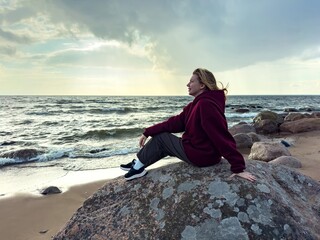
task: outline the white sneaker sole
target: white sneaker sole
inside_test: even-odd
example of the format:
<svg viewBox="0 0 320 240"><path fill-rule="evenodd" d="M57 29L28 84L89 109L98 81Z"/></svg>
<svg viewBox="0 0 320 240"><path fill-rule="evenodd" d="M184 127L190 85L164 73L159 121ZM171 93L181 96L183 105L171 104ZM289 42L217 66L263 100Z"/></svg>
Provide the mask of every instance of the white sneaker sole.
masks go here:
<svg viewBox="0 0 320 240"><path fill-rule="evenodd" d="M124 171L129 171L131 169L129 168L124 168L120 166L120 169Z"/></svg>
<svg viewBox="0 0 320 240"><path fill-rule="evenodd" d="M146 175L147 173L147 171L145 170L139 174L136 174L128 178L125 177L125 178L127 181L142 177Z"/></svg>

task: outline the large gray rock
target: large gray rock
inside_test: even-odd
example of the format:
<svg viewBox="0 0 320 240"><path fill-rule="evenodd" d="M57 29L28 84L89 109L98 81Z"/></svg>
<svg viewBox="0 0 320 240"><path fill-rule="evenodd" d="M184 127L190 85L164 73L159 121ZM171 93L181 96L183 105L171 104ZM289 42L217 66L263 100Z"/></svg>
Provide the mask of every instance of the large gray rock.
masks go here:
<svg viewBox="0 0 320 240"><path fill-rule="evenodd" d="M285 107L284 112L299 112L299 110L295 108L286 108Z"/></svg>
<svg viewBox="0 0 320 240"><path fill-rule="evenodd" d="M253 122L256 123L260 122L260 121L268 119L269 120L271 120L277 123L277 124L281 124L283 121L283 117L280 115L274 112L270 111L263 111L259 113L258 112L257 116L254 117Z"/></svg>
<svg viewBox="0 0 320 240"><path fill-rule="evenodd" d="M283 144L275 142L255 142L251 148L250 154L249 154L248 158L252 160L258 160L268 162L282 156L291 156L291 154L288 150Z"/></svg>
<svg viewBox="0 0 320 240"><path fill-rule="evenodd" d="M261 111L253 120L254 124L253 125L256 130L257 133L266 134L270 134L278 132L279 128L279 125L284 121L282 116L274 112L270 111Z"/></svg>
<svg viewBox="0 0 320 240"><path fill-rule="evenodd" d="M74 240L79 239L116 239L161 239L165 240L178 239L208 240L253 239L320 239L320 230L319 226L320 218L320 184L310 178L284 167L257 161L249 161L246 168L257 176L257 181L253 183L238 177L230 178L229 164L224 160L221 164L206 168L197 168L182 162L151 170L147 176L127 183L122 177L112 180L87 200L66 225L54 238Z"/></svg>
<svg viewBox="0 0 320 240"><path fill-rule="evenodd" d="M279 129L278 124L276 121L268 119L264 119L260 121L254 123L254 128L255 128L257 133L265 134L269 134L278 132Z"/></svg>
<svg viewBox="0 0 320 240"><path fill-rule="evenodd" d="M311 131L320 130L320 118L305 118L290 122L284 122L284 123L280 125L280 131L285 132L295 133L306 132Z"/></svg>
<svg viewBox="0 0 320 240"><path fill-rule="evenodd" d="M305 118L311 117L311 115L303 114L302 113L290 112L284 119L285 122L290 121L294 121Z"/></svg>
<svg viewBox="0 0 320 240"><path fill-rule="evenodd" d="M238 133L240 134L236 134L233 136L236 142L237 149L238 148L251 148L252 144L253 145L252 139L248 134L242 133Z"/></svg>
<svg viewBox="0 0 320 240"><path fill-rule="evenodd" d="M251 125L244 123L240 123L235 125L230 128L229 127L229 132L233 135L241 133L247 133L254 132L254 133L256 132L255 128Z"/></svg>
<svg viewBox="0 0 320 240"><path fill-rule="evenodd" d="M262 137L259 135L255 133L251 132L252 133L247 133L248 136L251 137L253 143L256 142L258 142L262 140Z"/></svg>
<svg viewBox="0 0 320 240"><path fill-rule="evenodd" d="M38 151L37 149L18 149L20 150L15 150L6 152L2 154L0 154L0 158L4 158L15 159L14 161L4 161L0 166L1 167L12 165L20 164L31 163L37 161L37 156L43 153L42 151Z"/></svg>
<svg viewBox="0 0 320 240"><path fill-rule="evenodd" d="M247 108L239 108L235 110L235 112L240 113L246 113L251 111Z"/></svg>
<svg viewBox="0 0 320 240"><path fill-rule="evenodd" d="M302 166L302 164L300 160L294 157L290 156L282 156L270 161L269 160L269 164L280 164L288 167L295 168L301 168Z"/></svg>

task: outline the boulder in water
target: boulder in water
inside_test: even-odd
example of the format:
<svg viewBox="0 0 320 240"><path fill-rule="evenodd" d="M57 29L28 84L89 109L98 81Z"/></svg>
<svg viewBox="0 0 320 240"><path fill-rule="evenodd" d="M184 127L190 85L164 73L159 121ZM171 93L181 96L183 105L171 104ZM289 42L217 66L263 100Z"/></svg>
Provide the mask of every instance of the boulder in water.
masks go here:
<svg viewBox="0 0 320 240"><path fill-rule="evenodd" d="M41 194L44 195L58 194L62 192L58 187L54 186L49 186L51 187L43 188L45 189L41 190Z"/></svg>
<svg viewBox="0 0 320 240"><path fill-rule="evenodd" d="M21 150L17 150L4 153L1 157L6 158L10 158L24 160L28 160L37 156L40 152L36 149L19 149Z"/></svg>
<svg viewBox="0 0 320 240"><path fill-rule="evenodd" d="M251 111L247 108L238 108L234 111L237 113L246 113Z"/></svg>

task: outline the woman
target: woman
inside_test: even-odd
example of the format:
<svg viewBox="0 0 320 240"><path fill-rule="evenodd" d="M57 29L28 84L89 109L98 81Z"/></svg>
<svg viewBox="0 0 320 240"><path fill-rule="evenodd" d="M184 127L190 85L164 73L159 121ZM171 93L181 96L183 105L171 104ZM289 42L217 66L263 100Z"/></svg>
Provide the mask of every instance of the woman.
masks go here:
<svg viewBox="0 0 320 240"><path fill-rule="evenodd" d="M231 166L232 176L236 175L250 181L256 181L255 177L250 173L245 171L245 162L243 156L237 151L235 142L228 130L226 119L224 114L225 108L225 93L226 89L218 89L213 73L205 69L198 68L193 73L192 77L187 85L189 94L194 97L194 100L186 106L180 114L172 117L165 121L147 128L145 130L140 138L139 144L141 148L137 155L138 159L134 159L131 163L121 165L120 168L129 172L125 174L125 180L130 180L144 176L147 173L145 168L163 158L167 156L174 156L190 164L200 167L205 167L214 165L220 162L222 156L227 159ZM171 133L178 133L184 132L181 139ZM144 144L149 136L152 136L151 140Z"/></svg>

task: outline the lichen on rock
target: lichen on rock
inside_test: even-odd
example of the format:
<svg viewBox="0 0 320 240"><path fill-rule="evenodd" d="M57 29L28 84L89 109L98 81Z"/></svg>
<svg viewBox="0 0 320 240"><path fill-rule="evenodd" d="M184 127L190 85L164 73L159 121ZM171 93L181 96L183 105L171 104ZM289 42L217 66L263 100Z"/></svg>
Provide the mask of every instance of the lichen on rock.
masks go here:
<svg viewBox="0 0 320 240"><path fill-rule="evenodd" d="M224 160L219 164L212 167L198 168L182 162L151 170L147 176L133 181L127 182L121 177L108 182L105 186L84 202L83 206L78 210L64 228L53 239L191 239L195 240L206 239L320 239L320 232L318 225L320 218L320 184L313 180L291 169L258 161L247 161L247 169L257 177L257 181L253 183L238 177L230 178L229 164Z"/></svg>

